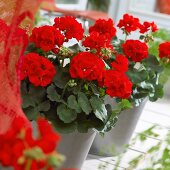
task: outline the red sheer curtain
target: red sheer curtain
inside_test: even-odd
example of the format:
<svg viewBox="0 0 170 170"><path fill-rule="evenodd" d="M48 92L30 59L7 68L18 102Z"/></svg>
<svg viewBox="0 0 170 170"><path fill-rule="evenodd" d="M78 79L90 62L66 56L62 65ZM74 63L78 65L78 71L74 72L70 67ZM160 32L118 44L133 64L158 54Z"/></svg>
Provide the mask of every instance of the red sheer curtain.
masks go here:
<svg viewBox="0 0 170 170"><path fill-rule="evenodd" d="M32 1L28 0L1 0L0 3L0 69L1 67L0 74L0 134L5 132L8 128L12 128L11 124L13 119L17 116L21 116L25 117L21 109L20 85L17 75L17 63L18 59L23 53L28 42L27 37L25 33L21 28L26 29L28 34L28 32L33 22L34 16L39 6L40 0L36 0Z"/></svg>

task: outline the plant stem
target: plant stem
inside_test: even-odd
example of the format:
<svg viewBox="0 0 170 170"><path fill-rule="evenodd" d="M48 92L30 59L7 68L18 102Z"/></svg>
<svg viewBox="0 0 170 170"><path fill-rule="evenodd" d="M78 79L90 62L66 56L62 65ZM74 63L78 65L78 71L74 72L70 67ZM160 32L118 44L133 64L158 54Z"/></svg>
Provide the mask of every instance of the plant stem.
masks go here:
<svg viewBox="0 0 170 170"><path fill-rule="evenodd" d="M64 88L62 93L61 98L63 98L68 85L68 83L67 83Z"/></svg>
<svg viewBox="0 0 170 170"><path fill-rule="evenodd" d="M64 59L62 59L61 66L64 67Z"/></svg>
<svg viewBox="0 0 170 170"><path fill-rule="evenodd" d="M32 160L30 159L28 159L25 169L26 170L31 170L31 168Z"/></svg>
<svg viewBox="0 0 170 170"><path fill-rule="evenodd" d="M125 42L127 39L128 35L126 33L125 36Z"/></svg>

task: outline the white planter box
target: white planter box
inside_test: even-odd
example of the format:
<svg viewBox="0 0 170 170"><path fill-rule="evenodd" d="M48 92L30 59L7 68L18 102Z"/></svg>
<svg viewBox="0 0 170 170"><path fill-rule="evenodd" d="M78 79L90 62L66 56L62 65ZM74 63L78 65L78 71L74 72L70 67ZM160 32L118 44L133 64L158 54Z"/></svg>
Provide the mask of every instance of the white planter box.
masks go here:
<svg viewBox="0 0 170 170"><path fill-rule="evenodd" d="M92 145L90 152L90 154L99 155L107 156L112 156L115 154L122 152L129 142L135 129L142 112L147 101L147 99L140 104L140 106L124 111L119 115L119 118L117 123L115 127L109 132L104 135L104 137L103 137L99 134L97 134ZM108 98L108 103L112 103L113 108L114 106L114 100Z"/></svg>

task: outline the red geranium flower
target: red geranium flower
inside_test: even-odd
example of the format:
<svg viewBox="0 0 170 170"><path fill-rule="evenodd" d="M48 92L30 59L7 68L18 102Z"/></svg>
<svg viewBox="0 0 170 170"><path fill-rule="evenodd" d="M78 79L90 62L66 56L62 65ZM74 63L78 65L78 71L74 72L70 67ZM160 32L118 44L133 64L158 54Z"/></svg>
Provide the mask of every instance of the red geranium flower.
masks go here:
<svg viewBox="0 0 170 170"><path fill-rule="evenodd" d="M55 29L53 26L41 26L43 27L35 28L33 29L32 34L30 37L30 41L34 43L35 43L36 47L41 48L45 51L49 51L53 49L54 47L55 49L55 45L59 46L60 47L64 42L64 35L62 35L60 31Z"/></svg>
<svg viewBox="0 0 170 170"><path fill-rule="evenodd" d="M70 16L67 16L63 17L59 17L55 18L54 23L55 21L54 27L62 31L63 31L64 34L67 40L74 38L75 38L79 41L80 40L82 40L84 32L83 27L82 29L82 24L77 21L74 17Z"/></svg>
<svg viewBox="0 0 170 170"><path fill-rule="evenodd" d="M132 61L136 62L140 62L144 59L148 57L148 45L147 47L146 43L144 43L138 40L128 40L122 45L124 54L128 57L131 58Z"/></svg>
<svg viewBox="0 0 170 170"><path fill-rule="evenodd" d="M70 65L70 69L69 71L72 78L75 78L84 79L89 81L96 80L100 81L102 79L103 73L105 66L104 62L99 57L94 54L92 54L88 52L82 52L80 53L79 53L75 56L72 59Z"/></svg>
<svg viewBox="0 0 170 170"><path fill-rule="evenodd" d="M34 53L30 53L21 58L21 60L23 60L21 64L20 79L22 80L28 77L31 83L32 83L36 86L46 86L52 82L52 80L56 73L56 71L53 64L47 59L42 56L37 55L39 54Z"/></svg>
<svg viewBox="0 0 170 170"><path fill-rule="evenodd" d="M31 170L39 170L43 168L48 167L52 170L53 170L53 168L50 163L49 165L48 158L49 154L54 154L54 152L56 148L57 143L59 142L60 138L53 130L50 124L44 119L38 119L37 123L38 123L39 134L36 139L32 137L32 130L33 129L24 127L26 122L27 121L20 117L18 117L14 119L13 124L12 123L13 127L9 129L7 133L3 135L0 135L0 163L4 166L11 166L16 170L21 170L26 169L29 163L29 165ZM35 156L29 156L34 153L33 152L34 149L41 151L40 155L36 154L33 155ZM25 154L28 153L29 150L29 154Z"/></svg>
<svg viewBox="0 0 170 170"><path fill-rule="evenodd" d="M124 14L123 19L120 20L117 26L123 30L124 31L128 33L132 33L130 32L135 31L139 28L140 22L139 24L139 19L134 17L133 16L128 14Z"/></svg>
<svg viewBox="0 0 170 170"><path fill-rule="evenodd" d="M128 69L128 59L124 56L120 54L116 55L116 60L115 61L111 63L111 65L113 69L114 70L122 72L126 72Z"/></svg>
<svg viewBox="0 0 170 170"><path fill-rule="evenodd" d="M105 34L103 35L107 36L108 39L112 39L116 34L116 30L114 26L114 23L112 19L104 20L105 19L100 19L96 21L93 27L92 25L89 29L90 34L91 33L93 32L97 32L102 35Z"/></svg>
<svg viewBox="0 0 170 170"><path fill-rule="evenodd" d="M153 22L147 22L145 21L142 25L141 23L139 27L140 29L140 33L145 33L149 31L150 29L152 32L156 32L158 30L157 25Z"/></svg>
<svg viewBox="0 0 170 170"><path fill-rule="evenodd" d="M127 98L129 98L132 92L132 83L124 73L113 70L108 70L105 72L104 79L104 85L106 88L106 93L112 97Z"/></svg>
<svg viewBox="0 0 170 170"><path fill-rule="evenodd" d="M101 49L110 49L111 51L113 50L113 46L110 44L110 40L108 40L106 35L105 34L101 35L97 32L92 32L82 43L83 46L88 47L92 50L96 50L96 52L99 56L101 53Z"/></svg>
<svg viewBox="0 0 170 170"><path fill-rule="evenodd" d="M170 42L165 42L159 45L159 57L162 58L166 58L170 59Z"/></svg>

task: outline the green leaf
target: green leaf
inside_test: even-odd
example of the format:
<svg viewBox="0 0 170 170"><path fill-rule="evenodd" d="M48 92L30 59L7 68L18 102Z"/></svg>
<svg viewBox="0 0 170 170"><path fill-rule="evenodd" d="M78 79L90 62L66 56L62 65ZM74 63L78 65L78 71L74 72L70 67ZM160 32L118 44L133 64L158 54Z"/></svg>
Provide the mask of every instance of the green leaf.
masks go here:
<svg viewBox="0 0 170 170"><path fill-rule="evenodd" d="M82 110L88 115L92 110L90 103L87 97L84 93L80 92L78 94L78 103Z"/></svg>
<svg viewBox="0 0 170 170"><path fill-rule="evenodd" d="M146 68L150 68L149 69L158 73L161 73L163 71L163 67L161 65L159 61L155 56L151 55L149 57L143 60L143 62Z"/></svg>
<svg viewBox="0 0 170 170"><path fill-rule="evenodd" d="M65 89L64 88L69 80L71 79L68 73L69 72L68 68L65 67L63 68L64 67L60 68L58 66L57 71L57 73L54 78L53 81L56 86L61 89Z"/></svg>
<svg viewBox="0 0 170 170"><path fill-rule="evenodd" d="M70 95L68 98L67 103L69 108L73 109L78 113L82 112L82 110L79 105L77 101L75 96L74 95Z"/></svg>
<svg viewBox="0 0 170 170"><path fill-rule="evenodd" d="M76 114L75 110L67 108L67 106L63 104L60 104L57 108L57 113L60 119L65 123L70 123L76 119L77 117L77 112Z"/></svg>
<svg viewBox="0 0 170 170"><path fill-rule="evenodd" d="M87 133L89 129L90 129L94 126L92 126L92 122L87 120L85 121L79 122L77 128L78 132L83 133Z"/></svg>
<svg viewBox="0 0 170 170"><path fill-rule="evenodd" d="M149 54L150 54L154 55L158 57L159 56L159 52L158 48L160 43L167 41L170 41L170 31L165 29L159 29L159 30L153 33L152 32L153 39L154 37L154 41L150 41L149 44Z"/></svg>
<svg viewBox="0 0 170 170"><path fill-rule="evenodd" d="M50 103L47 99L47 101L45 101L41 103L40 103L36 106L34 107L30 106L32 107L28 107L24 109L23 110L29 120L36 120L38 116L41 112L45 112L49 110L50 108Z"/></svg>
<svg viewBox="0 0 170 170"><path fill-rule="evenodd" d="M94 94L100 94L99 90L97 86L94 84L93 83L89 84L89 85L91 89Z"/></svg>
<svg viewBox="0 0 170 170"><path fill-rule="evenodd" d="M148 96L148 93L144 93L140 92L138 93L136 93L132 96L136 99L142 99Z"/></svg>
<svg viewBox="0 0 170 170"><path fill-rule="evenodd" d="M162 98L164 94L163 90L163 86L160 84L159 84L155 86L154 89L155 90L154 93L149 96L149 100L154 102L155 101L159 98Z"/></svg>
<svg viewBox="0 0 170 170"><path fill-rule="evenodd" d="M85 114L82 113L78 115L77 124L78 122L77 126L77 130L81 133L87 133L89 129L95 128L97 130L101 131L103 129L104 125L102 121L95 117L93 113L91 115L91 119L88 119Z"/></svg>
<svg viewBox="0 0 170 170"><path fill-rule="evenodd" d="M36 120L39 114L38 110L37 110L33 107L28 107L24 109L23 110L23 111L28 119L31 120Z"/></svg>
<svg viewBox="0 0 170 170"><path fill-rule="evenodd" d="M159 143L151 147L147 152L150 153L158 151L160 149L161 143L159 141Z"/></svg>
<svg viewBox="0 0 170 170"><path fill-rule="evenodd" d="M47 95L48 93L47 97L52 101L54 101L59 102L60 100L60 96L57 92L55 87L53 84L51 85L47 88Z"/></svg>
<svg viewBox="0 0 170 170"><path fill-rule="evenodd" d="M51 121L56 131L60 133L70 133L75 131L77 127L77 123L78 122L74 121L70 123L65 123L61 120L59 118L57 114L57 113L56 109L52 108L54 109L51 109L48 111L44 113L46 118L50 121Z"/></svg>
<svg viewBox="0 0 170 170"><path fill-rule="evenodd" d="M50 103L47 99L47 101L45 101L41 103L37 106L37 109L40 111L38 112L47 111L50 109Z"/></svg>
<svg viewBox="0 0 170 170"><path fill-rule="evenodd" d="M129 69L126 74L127 74L130 79L132 82L133 83L135 84L140 83L148 79L148 75L147 71L144 70L140 71L139 71L135 69Z"/></svg>
<svg viewBox="0 0 170 170"><path fill-rule="evenodd" d="M118 107L122 110L130 109L133 108L132 104L129 100L125 99L122 99L121 102L118 103Z"/></svg>
<svg viewBox="0 0 170 170"><path fill-rule="evenodd" d="M40 103L45 99L46 93L45 88L41 87L36 87L31 84L30 83L28 88L27 85L25 81L24 80L21 84L21 94L23 102L22 104L22 108L26 108L30 106L36 107L35 106Z"/></svg>
<svg viewBox="0 0 170 170"><path fill-rule="evenodd" d="M55 128L58 133L62 133L66 134L70 133L75 132L77 127L77 123L75 121L70 123L65 123L58 119L57 120L53 120L51 121L53 124Z"/></svg>
<svg viewBox="0 0 170 170"><path fill-rule="evenodd" d="M99 97L95 96L92 96L90 100L91 105L93 109L93 111L97 118L98 118L104 122L106 122L107 118L107 111L104 104L103 105L104 101L102 101Z"/></svg>
<svg viewBox="0 0 170 170"><path fill-rule="evenodd" d="M120 110L117 110L116 107L113 111L112 109L112 106L109 104L106 105L106 106L108 117L107 122L106 122L102 131L103 132L108 132L109 131L115 126L118 119L117 115L120 113Z"/></svg>

